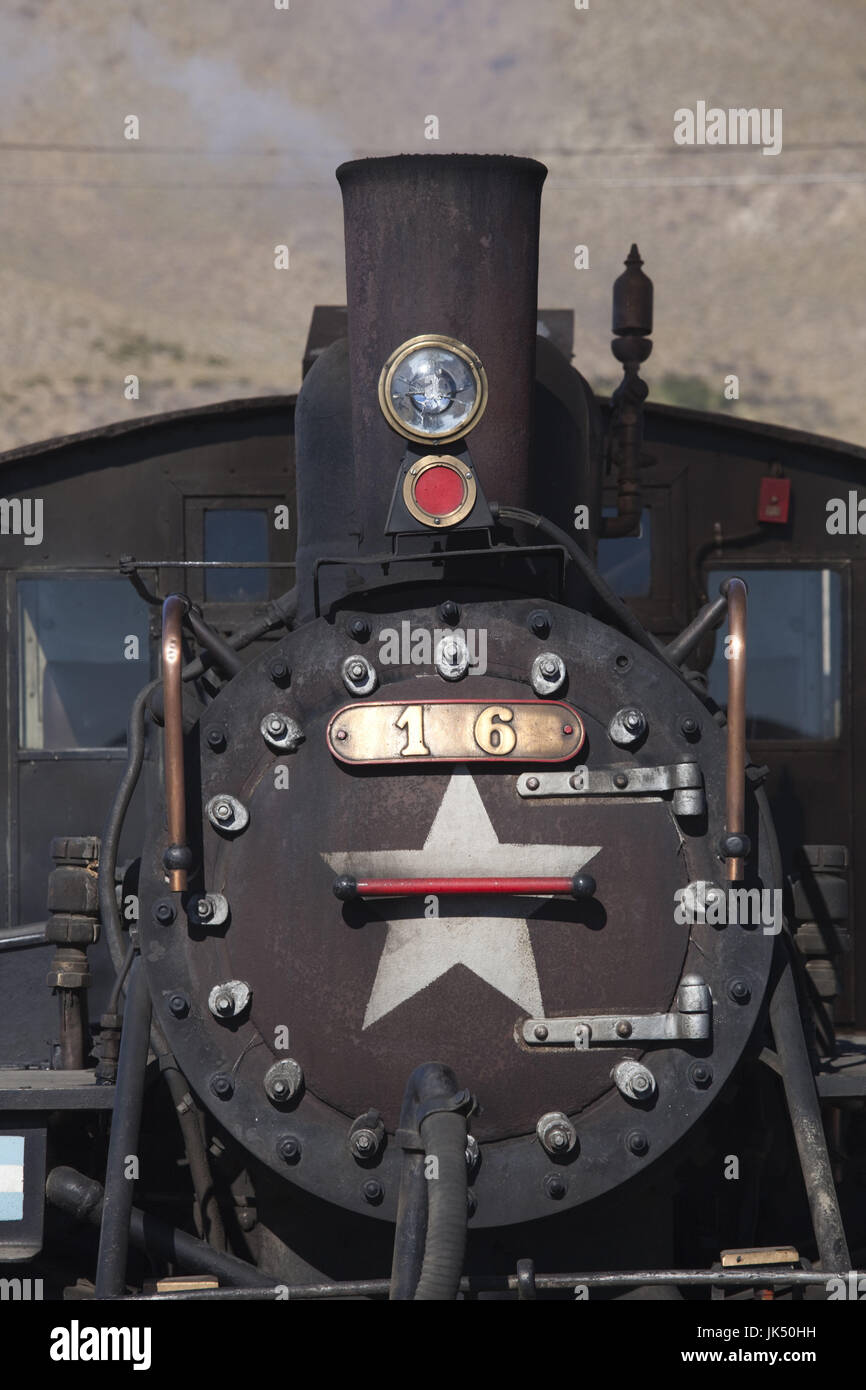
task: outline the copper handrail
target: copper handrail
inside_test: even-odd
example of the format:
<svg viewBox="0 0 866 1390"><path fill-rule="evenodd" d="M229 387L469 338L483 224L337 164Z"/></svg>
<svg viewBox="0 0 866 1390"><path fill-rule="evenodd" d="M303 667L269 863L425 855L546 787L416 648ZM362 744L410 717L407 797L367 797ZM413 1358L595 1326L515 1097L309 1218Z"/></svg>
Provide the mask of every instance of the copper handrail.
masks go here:
<svg viewBox="0 0 866 1390"><path fill-rule="evenodd" d="M725 654L729 662L728 673L726 799L726 838L738 837L745 841L746 693L747 588L743 580L733 576L725 584L728 606L728 632ZM744 855L732 855L726 859L727 879L732 882L743 878Z"/></svg>

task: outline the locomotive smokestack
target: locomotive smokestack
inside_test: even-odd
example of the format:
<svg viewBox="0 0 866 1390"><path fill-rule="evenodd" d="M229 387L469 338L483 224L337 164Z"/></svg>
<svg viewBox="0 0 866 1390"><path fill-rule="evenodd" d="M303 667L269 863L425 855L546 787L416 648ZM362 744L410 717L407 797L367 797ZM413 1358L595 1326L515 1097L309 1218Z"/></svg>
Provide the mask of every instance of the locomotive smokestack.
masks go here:
<svg viewBox="0 0 866 1390"><path fill-rule="evenodd" d="M405 441L390 428L379 406L377 387L384 362L398 346L419 335L447 335L470 347L482 361L490 390L487 410L466 441L487 496L519 506L529 501L528 475L537 311L538 242L541 188L547 169L533 160L512 157L419 155L362 160L342 165L337 172L344 200L353 438L357 476L382 505L374 519L383 518L398 466L406 451Z"/></svg>
<svg viewBox="0 0 866 1390"><path fill-rule="evenodd" d="M298 582L304 591L306 563L316 556L380 553L386 546L385 528L398 470L408 451L420 456L433 452L469 452L486 497L522 507L531 502L530 461L537 311L538 244L541 188L547 171L542 164L526 158L465 155L411 155L353 161L336 170L344 201L348 320L348 399L345 346L328 350L311 370L302 389L296 417L299 521ZM471 430L452 444L403 436L385 417L379 389L384 366L401 345L430 336L455 340L467 349L486 375L487 403ZM336 594L337 574L323 571L323 598ZM351 418L351 449L348 438L347 409ZM301 612L309 606L302 594Z"/></svg>

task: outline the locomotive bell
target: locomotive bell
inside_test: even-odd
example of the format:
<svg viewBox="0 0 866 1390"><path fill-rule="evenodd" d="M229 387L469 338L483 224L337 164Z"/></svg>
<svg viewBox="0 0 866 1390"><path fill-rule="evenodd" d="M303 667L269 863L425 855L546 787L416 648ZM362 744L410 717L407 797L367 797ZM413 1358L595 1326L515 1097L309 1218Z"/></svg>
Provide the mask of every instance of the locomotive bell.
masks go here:
<svg viewBox="0 0 866 1390"><path fill-rule="evenodd" d="M614 282L613 291L612 331L617 335L649 336L652 332L653 320L653 283L641 268L643 261L634 243L625 262L626 269Z"/></svg>

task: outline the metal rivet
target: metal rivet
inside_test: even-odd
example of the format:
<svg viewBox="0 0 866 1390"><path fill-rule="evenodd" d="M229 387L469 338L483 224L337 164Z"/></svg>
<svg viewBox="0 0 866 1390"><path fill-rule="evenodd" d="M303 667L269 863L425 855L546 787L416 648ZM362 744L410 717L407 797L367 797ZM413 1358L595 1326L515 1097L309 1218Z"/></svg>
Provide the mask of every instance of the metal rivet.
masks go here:
<svg viewBox="0 0 866 1390"><path fill-rule="evenodd" d="M546 610L535 610L529 614L528 622L529 628L535 635L542 638L548 636L552 625L552 621L550 613Z"/></svg>
<svg viewBox="0 0 866 1390"><path fill-rule="evenodd" d="M711 1084L713 1077L712 1068L705 1062L696 1061L689 1066L688 1076L691 1083L697 1087L702 1089L707 1087Z"/></svg>
<svg viewBox="0 0 866 1390"><path fill-rule="evenodd" d="M360 642L365 642L370 638L371 628L369 622L362 618L354 618L349 625L349 631L351 636L356 640Z"/></svg>
<svg viewBox="0 0 866 1390"><path fill-rule="evenodd" d="M168 1002L170 1012L176 1017L180 1018L185 1017L189 1010L190 1005L188 997L183 992L179 992L172 995Z"/></svg>
<svg viewBox="0 0 866 1390"><path fill-rule="evenodd" d="M456 602L450 600L446 600L439 606L439 616L446 622L452 625L458 623L460 616L460 609Z"/></svg>
<svg viewBox="0 0 866 1390"><path fill-rule="evenodd" d="M212 728L207 731L206 737L206 741L210 749L215 752L219 752L225 749L227 741L224 730L217 728Z"/></svg>
<svg viewBox="0 0 866 1390"><path fill-rule="evenodd" d="M538 1040L542 1041L546 1040L549 1034L548 1028L544 1025L536 1025L534 1029L534 1035Z"/></svg>
<svg viewBox="0 0 866 1390"><path fill-rule="evenodd" d="M553 1200L561 1200L566 1195L568 1188L568 1183L566 1178L559 1174L550 1174L544 1180L544 1190L547 1197Z"/></svg>
<svg viewBox="0 0 866 1390"><path fill-rule="evenodd" d="M634 1154L640 1156L649 1151L649 1140L646 1134L641 1131L633 1131L627 1136L626 1143L629 1150Z"/></svg>
<svg viewBox="0 0 866 1390"><path fill-rule="evenodd" d="M380 1203L384 1196L384 1188L381 1182L377 1179L370 1178L362 1186L362 1195L367 1202L374 1205Z"/></svg>
<svg viewBox="0 0 866 1390"><path fill-rule="evenodd" d="M527 778L526 782L526 786L529 790L534 791L538 789L540 785L539 777L532 776Z"/></svg>
<svg viewBox="0 0 866 1390"><path fill-rule="evenodd" d="M282 1137L277 1144L277 1154L285 1163L293 1163L299 1161L301 1154L301 1145L299 1140L294 1136L288 1135Z"/></svg>
<svg viewBox="0 0 866 1390"><path fill-rule="evenodd" d="M282 684L287 681L290 675L290 669L287 661L281 658L277 658L270 662L268 670L270 677L273 682L278 685Z"/></svg>
<svg viewBox="0 0 866 1390"><path fill-rule="evenodd" d="M614 786L620 789L627 788L629 779L627 775L623 773L618 773L613 778Z"/></svg>
<svg viewBox="0 0 866 1390"><path fill-rule="evenodd" d="M632 1032L632 1025L626 1020L621 1020L616 1025L615 1031L619 1037L626 1038L630 1037Z"/></svg>
<svg viewBox="0 0 866 1390"><path fill-rule="evenodd" d="M210 1082L210 1088L213 1094L219 1098L224 1100L229 1098L233 1093L234 1087L232 1079L228 1074L221 1073L213 1076Z"/></svg>
<svg viewBox="0 0 866 1390"><path fill-rule="evenodd" d="M751 997L751 990L747 982L741 979L735 979L729 984L728 991L729 997L735 1002L739 1004L747 1003Z"/></svg>
<svg viewBox="0 0 866 1390"><path fill-rule="evenodd" d="M153 914L156 921L161 925L169 925L174 922L176 915L176 910L173 903L167 899L163 899L154 904Z"/></svg>

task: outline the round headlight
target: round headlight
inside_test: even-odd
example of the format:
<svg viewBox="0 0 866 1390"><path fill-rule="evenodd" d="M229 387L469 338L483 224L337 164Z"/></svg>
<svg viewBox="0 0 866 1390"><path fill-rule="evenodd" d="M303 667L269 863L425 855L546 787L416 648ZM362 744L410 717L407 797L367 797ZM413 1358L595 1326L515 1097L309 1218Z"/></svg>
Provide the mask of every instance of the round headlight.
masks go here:
<svg viewBox="0 0 866 1390"><path fill-rule="evenodd" d="M463 343L441 335L426 335L409 340L392 353L382 370L379 383L379 397L382 410L391 425L407 438L452 440L466 433L479 419L486 405L487 383L484 369L477 355Z"/></svg>

